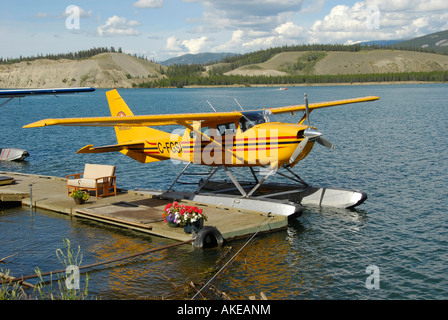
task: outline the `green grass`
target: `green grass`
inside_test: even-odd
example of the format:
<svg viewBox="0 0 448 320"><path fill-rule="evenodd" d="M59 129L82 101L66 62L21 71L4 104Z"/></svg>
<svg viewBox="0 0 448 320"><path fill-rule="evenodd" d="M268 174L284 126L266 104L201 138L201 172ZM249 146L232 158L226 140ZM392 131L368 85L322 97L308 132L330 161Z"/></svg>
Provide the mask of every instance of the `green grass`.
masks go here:
<svg viewBox="0 0 448 320"><path fill-rule="evenodd" d="M44 280L41 272L39 268L35 268L36 277L40 280L34 286L34 288L31 288L18 282L8 282L0 278L0 300L85 300L93 298L89 296L88 287L89 276L85 274L85 286L77 289L72 280L73 273L52 274L50 280ZM80 266L82 262L82 258L79 245L76 252L72 248L69 239L63 239L65 250L59 249L56 250L56 255L66 271L68 266ZM6 275L4 278L11 276L10 270L4 270L0 268L0 272ZM56 278L54 281L53 276Z"/></svg>

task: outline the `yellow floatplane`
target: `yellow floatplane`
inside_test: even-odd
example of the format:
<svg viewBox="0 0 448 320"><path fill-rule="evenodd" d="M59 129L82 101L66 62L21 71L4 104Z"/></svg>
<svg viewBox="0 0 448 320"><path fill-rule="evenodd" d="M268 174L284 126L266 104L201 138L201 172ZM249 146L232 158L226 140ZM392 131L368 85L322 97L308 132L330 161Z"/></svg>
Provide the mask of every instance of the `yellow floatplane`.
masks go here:
<svg viewBox="0 0 448 320"><path fill-rule="evenodd" d="M222 203L227 199L232 202L232 207L244 200L260 200L262 196L264 202L270 201L277 205L272 199L279 196L289 197L293 194L299 195L294 199L303 204L306 197L311 204L330 205L338 198L334 206L345 207L352 207L364 202L366 194L355 191L334 189L314 188L307 184L291 170L297 163L308 155L316 142L333 150L333 144L324 138L310 123L310 114L313 110L328 107L379 100L376 96L309 104L305 94L305 104L248 111L217 112L155 115L134 115L116 89L106 92L112 116L101 117L54 119L47 119L28 124L23 128L42 127L54 125L71 126L114 126L117 139L117 144L96 147L88 145L80 149L78 153L120 152L142 163L166 160L187 162L186 166L170 187L168 192L190 164L195 164L213 167L207 179L203 180L198 189L192 193L195 200ZM205 196L198 193L203 188L214 189L210 180L220 167L225 171L239 195L230 197ZM291 189L289 185L270 193L257 194L261 185L267 188L266 179L274 173L284 174L279 172L280 168L288 171L293 177L287 177L300 184L300 188ZM255 179L255 183L240 183L228 169L232 167L249 167ZM283 123L276 119L276 114L289 113L305 112L298 123ZM183 128L170 133L152 128L156 126L167 126L177 125ZM254 167L263 167L263 177L259 180L254 171ZM221 183L215 189L216 193L228 187ZM247 206L253 206L255 202L249 202ZM339 195L344 191L344 197Z"/></svg>

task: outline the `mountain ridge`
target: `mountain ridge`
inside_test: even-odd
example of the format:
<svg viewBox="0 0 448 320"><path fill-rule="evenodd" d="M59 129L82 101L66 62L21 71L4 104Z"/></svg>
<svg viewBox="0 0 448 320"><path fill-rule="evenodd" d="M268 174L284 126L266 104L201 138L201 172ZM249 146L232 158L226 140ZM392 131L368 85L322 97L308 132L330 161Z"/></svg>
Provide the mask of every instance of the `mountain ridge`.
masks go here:
<svg viewBox="0 0 448 320"><path fill-rule="evenodd" d="M235 53L219 53L203 52L205 53L191 54L187 54L172 58L166 60L158 63L165 66L176 64L207 64L213 62L217 62L227 57L239 55Z"/></svg>
<svg viewBox="0 0 448 320"><path fill-rule="evenodd" d="M403 41L389 45L390 48L406 48L423 49L430 50L436 53L448 54L448 30L432 33L424 36L418 37L408 40Z"/></svg>
<svg viewBox="0 0 448 320"><path fill-rule="evenodd" d="M437 81L448 81L448 77L441 73L448 72L448 54L430 53L425 50L435 47L448 50L448 30L401 42L389 46L381 47L356 45L352 46L336 45L318 45L288 46L257 51L249 54L228 56L217 63L204 65L198 64L184 66L177 64L166 66L121 52L103 52L87 58L73 60L65 58L55 59L47 59L40 57L33 59L25 58L19 62L0 64L0 88L37 88L91 86L97 88L124 88L184 86L190 83L209 85L226 84L243 84L247 77L258 77L259 84L273 83L268 77L289 77L288 82L294 76L318 76L327 75L347 79L344 75L353 75L432 72L438 72ZM206 57L216 59L218 55L206 53L195 57L202 58ZM412 46L414 51L403 50ZM302 77L301 83L308 80Z"/></svg>

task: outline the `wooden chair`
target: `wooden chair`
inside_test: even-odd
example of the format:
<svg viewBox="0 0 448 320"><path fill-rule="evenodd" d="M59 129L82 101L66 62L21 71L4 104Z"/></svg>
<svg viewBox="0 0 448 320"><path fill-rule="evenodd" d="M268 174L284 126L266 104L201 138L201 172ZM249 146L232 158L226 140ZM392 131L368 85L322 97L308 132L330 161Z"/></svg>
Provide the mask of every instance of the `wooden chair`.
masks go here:
<svg viewBox="0 0 448 320"><path fill-rule="evenodd" d="M72 189L76 190L80 189L85 190L91 190L95 191L96 198L103 196L116 195L116 180L115 171L116 167L109 165L89 164L85 164L84 172L82 173L71 174L66 176L67 180L67 192L69 196Z"/></svg>

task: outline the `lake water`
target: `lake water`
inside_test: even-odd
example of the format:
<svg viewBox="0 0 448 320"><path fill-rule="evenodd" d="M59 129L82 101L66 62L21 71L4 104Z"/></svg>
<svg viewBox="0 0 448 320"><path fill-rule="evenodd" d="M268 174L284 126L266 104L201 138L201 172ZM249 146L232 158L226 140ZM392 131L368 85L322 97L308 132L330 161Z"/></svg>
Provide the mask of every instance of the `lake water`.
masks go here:
<svg viewBox="0 0 448 320"><path fill-rule="evenodd" d="M332 86L290 88L286 91L270 88L144 89L118 90L135 114L187 113L212 111L207 100L219 111L239 110L234 98L247 110L303 103L303 94L307 92L310 103L372 95L380 96L380 101L315 110L311 114L311 122L337 147L331 151L317 144L309 156L293 169L308 183L360 189L368 194L367 201L355 210L304 208L303 215L290 222L288 230L255 237L212 284L233 298L246 299L263 291L269 299L448 299L447 253L448 237L448 174L448 92L446 84L421 84L416 85ZM82 155L75 152L88 143L98 146L116 143L113 128L57 127L22 129L23 125L48 117L110 116L104 89L91 93L54 97L30 97L13 101L2 107L1 147L15 147L27 149L31 156L23 163L0 162L0 170L60 176L82 171L86 162L117 165L118 187L166 189L183 167L168 161L143 165L119 153ZM44 271L62 269L54 250L63 247L62 239L69 238L73 247L80 246L84 265L172 243L174 241L41 210L31 215L27 208L0 208L0 259L15 253L0 268L10 269L13 276L33 274L35 266ZM199 279L219 260L225 248L213 250L195 250L189 246L180 246L171 249L90 270L89 293L105 299L125 299L173 297L174 288ZM232 248L229 258L245 244L245 240L228 243ZM284 121L297 122L301 116L283 116Z"/></svg>

